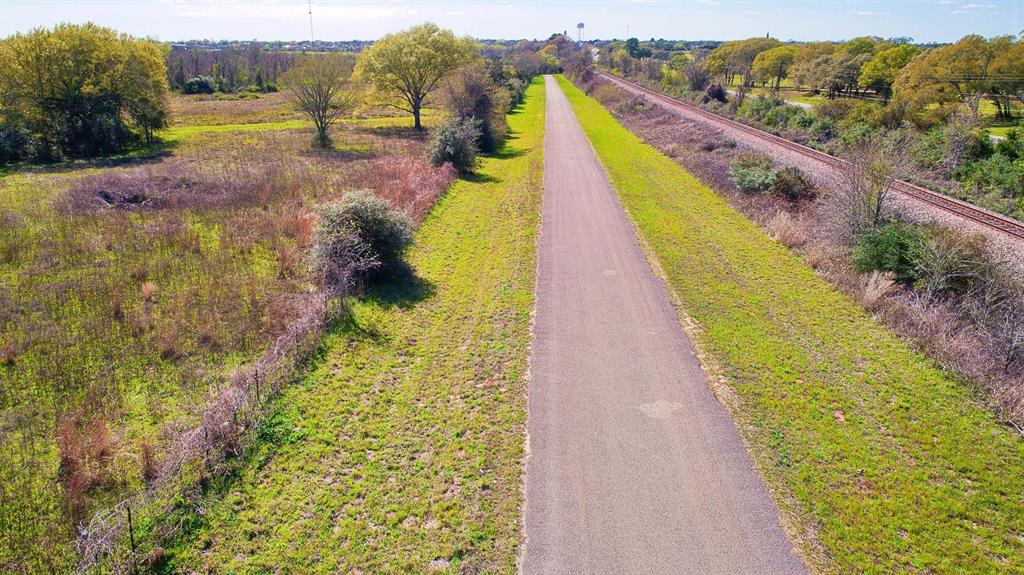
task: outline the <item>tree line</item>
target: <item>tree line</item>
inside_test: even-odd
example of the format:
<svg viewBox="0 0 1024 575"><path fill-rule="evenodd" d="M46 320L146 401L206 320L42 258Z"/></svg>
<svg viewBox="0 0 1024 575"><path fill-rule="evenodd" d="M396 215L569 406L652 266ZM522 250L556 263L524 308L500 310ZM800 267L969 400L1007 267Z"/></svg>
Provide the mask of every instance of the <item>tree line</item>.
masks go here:
<svg viewBox="0 0 1024 575"><path fill-rule="evenodd" d="M62 24L50 29L42 28L0 39L0 117L0 164L22 161L55 161L67 158L87 158L122 152L140 143L153 143L156 131L168 125L170 89L189 93L247 90L259 92L276 91L279 83L290 90L296 105L308 115L315 128L314 143L319 147L330 147L329 126L361 102L396 108L412 114L414 128L422 129L421 110L429 104L445 108L473 128L455 132L472 135L473 150L492 151L503 137L504 113L520 102L532 76L559 69L558 55L567 52L568 38L545 52L545 42L479 42L428 23L385 36L357 54L336 52L306 54L267 49L259 42L210 49L198 46L176 47L133 37L89 23L82 25Z"/></svg>
<svg viewBox="0 0 1024 575"><path fill-rule="evenodd" d="M894 114L923 125L940 121L963 103L975 117L983 100L992 101L998 119L1010 119L1014 114L1014 106L1024 101L1024 39L1011 36L986 37L969 35L952 44L936 46L915 45L909 38L858 37L844 42L785 43L768 37L727 42L710 51L696 48L661 59L651 57L651 50L632 39L604 46L601 51L602 62L625 73L687 85L693 91L705 90L714 78L743 92L757 85L770 87L775 93L786 84L834 99L841 97L872 98L890 105Z"/></svg>

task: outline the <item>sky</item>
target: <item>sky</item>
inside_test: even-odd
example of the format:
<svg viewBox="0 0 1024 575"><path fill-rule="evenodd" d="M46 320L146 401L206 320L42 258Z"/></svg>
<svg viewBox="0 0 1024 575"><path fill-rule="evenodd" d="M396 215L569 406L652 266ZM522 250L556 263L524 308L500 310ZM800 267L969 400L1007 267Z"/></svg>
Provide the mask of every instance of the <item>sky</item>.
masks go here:
<svg viewBox="0 0 1024 575"><path fill-rule="evenodd" d="M920 42L952 41L972 32L986 36L1020 33L1024 27L1024 0L625 0L540 2L512 0L490 1L377 1L313 0L312 4L313 38L320 40L373 39L427 20L476 38L541 39L566 29L575 35L577 22L584 23L584 37L606 39L630 36L644 38L727 40L768 35L785 40L840 40L862 35L889 37L911 37ZM191 39L232 40L305 40L311 37L307 0L0 0L0 37L62 22L93 22L125 32L166 41Z"/></svg>

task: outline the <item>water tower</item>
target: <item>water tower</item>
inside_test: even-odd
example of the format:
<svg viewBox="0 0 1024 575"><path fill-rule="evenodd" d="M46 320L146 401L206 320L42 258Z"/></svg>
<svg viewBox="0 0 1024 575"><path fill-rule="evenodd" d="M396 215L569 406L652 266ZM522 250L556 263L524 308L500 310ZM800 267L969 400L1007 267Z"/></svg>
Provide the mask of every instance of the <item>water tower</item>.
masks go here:
<svg viewBox="0 0 1024 575"><path fill-rule="evenodd" d="M581 22L576 25L578 32L578 42L582 42L584 26L584 23Z"/></svg>

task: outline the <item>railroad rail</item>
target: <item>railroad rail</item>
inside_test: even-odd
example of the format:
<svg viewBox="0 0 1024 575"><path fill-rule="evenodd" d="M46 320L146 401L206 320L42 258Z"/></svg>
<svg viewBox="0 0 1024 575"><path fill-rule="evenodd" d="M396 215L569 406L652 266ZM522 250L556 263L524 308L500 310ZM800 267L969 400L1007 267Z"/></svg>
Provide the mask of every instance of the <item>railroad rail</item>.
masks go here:
<svg viewBox="0 0 1024 575"><path fill-rule="evenodd" d="M663 94L636 83L602 71L594 71L600 76L629 90L642 95L669 108L682 109L691 114L701 117L709 122L751 135L804 157L823 163L834 169L840 169L846 166L847 161L742 123L720 116L689 103ZM1024 240L1024 223L991 211L983 209L963 201L902 180L896 180L892 186L895 191L913 199L978 224L998 231L1018 240Z"/></svg>

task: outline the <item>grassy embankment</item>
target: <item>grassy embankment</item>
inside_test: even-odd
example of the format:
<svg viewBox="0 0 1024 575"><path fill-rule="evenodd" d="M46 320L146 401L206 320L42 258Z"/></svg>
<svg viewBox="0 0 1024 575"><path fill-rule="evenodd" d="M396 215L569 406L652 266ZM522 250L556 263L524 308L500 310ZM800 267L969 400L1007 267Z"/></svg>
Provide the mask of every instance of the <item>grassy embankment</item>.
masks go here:
<svg viewBox="0 0 1024 575"><path fill-rule="evenodd" d="M649 147L615 121L602 106L563 79L559 79L622 200L679 303L699 327L696 338L715 363L722 380L718 395L729 405L768 482L820 571L848 573L1024 573L1024 442L979 405L970 392L877 323L864 310L817 277L810 268L668 158Z"/></svg>
<svg viewBox="0 0 1024 575"><path fill-rule="evenodd" d="M211 567L224 572L300 571L317 573L350 572L514 572L519 533L520 470L525 422L525 374L535 270L534 247L542 185L543 84L538 81L531 86L524 109L508 119L514 135L500 154L483 160L475 176L458 181L424 221L409 259L419 279L353 302L354 324L329 335L323 360L304 381L283 393L263 442L237 480L215 491L206 518L167 553L166 566L190 571Z"/></svg>

